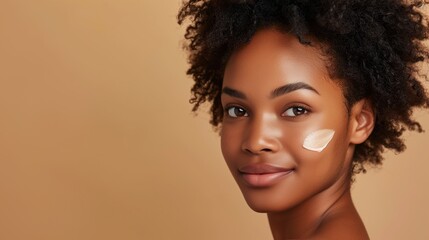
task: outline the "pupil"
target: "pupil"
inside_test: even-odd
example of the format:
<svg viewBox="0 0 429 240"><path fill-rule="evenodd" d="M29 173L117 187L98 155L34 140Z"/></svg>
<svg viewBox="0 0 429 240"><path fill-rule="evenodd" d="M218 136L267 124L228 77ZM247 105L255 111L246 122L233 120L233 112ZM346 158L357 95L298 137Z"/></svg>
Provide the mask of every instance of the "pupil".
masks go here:
<svg viewBox="0 0 429 240"><path fill-rule="evenodd" d="M305 111L303 108L299 107L295 108L294 107L294 111L293 109L295 115L300 115L304 113Z"/></svg>
<svg viewBox="0 0 429 240"><path fill-rule="evenodd" d="M244 114L244 110L241 108L236 108L235 110L235 114L238 116L243 116Z"/></svg>

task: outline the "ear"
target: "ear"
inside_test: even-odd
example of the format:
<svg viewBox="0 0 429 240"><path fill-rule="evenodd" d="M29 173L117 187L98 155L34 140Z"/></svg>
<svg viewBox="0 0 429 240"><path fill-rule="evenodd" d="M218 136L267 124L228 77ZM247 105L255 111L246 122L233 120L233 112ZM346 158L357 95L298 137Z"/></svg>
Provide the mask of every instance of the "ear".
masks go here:
<svg viewBox="0 0 429 240"><path fill-rule="evenodd" d="M360 144L364 142L368 138L372 132L374 128L375 122L375 114L374 109L372 105L368 99L362 99L354 104L351 109L350 124L351 129L350 142L354 144Z"/></svg>

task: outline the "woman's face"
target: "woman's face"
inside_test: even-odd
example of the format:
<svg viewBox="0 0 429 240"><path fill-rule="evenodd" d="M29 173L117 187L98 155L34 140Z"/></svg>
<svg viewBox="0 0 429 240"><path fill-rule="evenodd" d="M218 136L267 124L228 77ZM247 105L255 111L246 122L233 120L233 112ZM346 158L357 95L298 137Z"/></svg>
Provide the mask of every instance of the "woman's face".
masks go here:
<svg viewBox="0 0 429 240"><path fill-rule="evenodd" d="M342 90L328 75L325 61L317 48L303 45L293 36L270 29L257 32L250 43L233 55L230 59L225 70L221 100L224 111L221 133L221 142L222 152L228 166L240 188L247 202L252 209L259 212L281 211L290 209L320 194L327 194L333 186L348 184L351 156L353 151L350 146L349 119ZM334 134L331 140L325 139L327 143L325 149L311 150L303 146L306 137L319 130L325 130ZM313 144L324 140L320 137L316 137Z"/></svg>

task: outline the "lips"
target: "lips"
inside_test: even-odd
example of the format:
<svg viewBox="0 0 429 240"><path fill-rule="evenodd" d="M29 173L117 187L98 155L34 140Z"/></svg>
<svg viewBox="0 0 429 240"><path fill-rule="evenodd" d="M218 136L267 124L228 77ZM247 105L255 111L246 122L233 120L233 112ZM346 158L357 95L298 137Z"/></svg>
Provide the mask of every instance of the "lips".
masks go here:
<svg viewBox="0 0 429 240"><path fill-rule="evenodd" d="M242 167L238 169L240 175L249 186L254 187L268 187L273 185L279 182L285 177L295 170L292 168L286 168L268 164L262 164L250 164Z"/></svg>

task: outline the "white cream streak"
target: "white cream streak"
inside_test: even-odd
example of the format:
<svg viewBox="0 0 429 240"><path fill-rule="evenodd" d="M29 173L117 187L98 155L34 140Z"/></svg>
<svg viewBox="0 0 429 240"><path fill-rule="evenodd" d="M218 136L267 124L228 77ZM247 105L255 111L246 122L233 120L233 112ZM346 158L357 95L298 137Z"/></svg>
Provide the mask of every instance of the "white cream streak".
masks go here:
<svg viewBox="0 0 429 240"><path fill-rule="evenodd" d="M311 133L305 138L303 145L304 148L313 151L319 152L323 151L332 139L334 135L335 131L330 129L322 129Z"/></svg>

